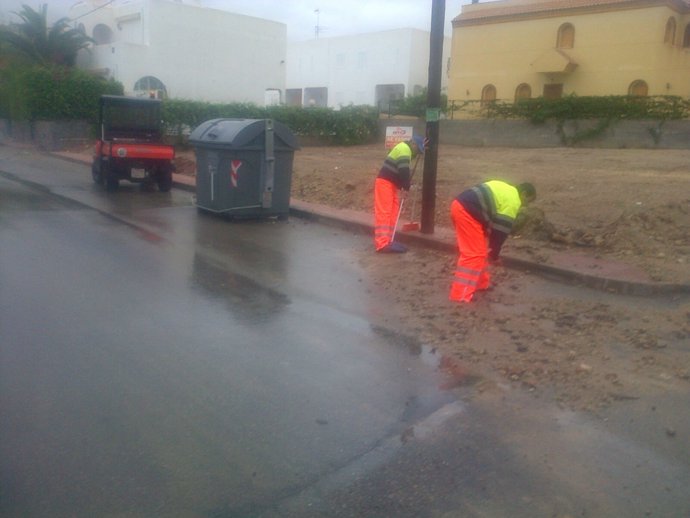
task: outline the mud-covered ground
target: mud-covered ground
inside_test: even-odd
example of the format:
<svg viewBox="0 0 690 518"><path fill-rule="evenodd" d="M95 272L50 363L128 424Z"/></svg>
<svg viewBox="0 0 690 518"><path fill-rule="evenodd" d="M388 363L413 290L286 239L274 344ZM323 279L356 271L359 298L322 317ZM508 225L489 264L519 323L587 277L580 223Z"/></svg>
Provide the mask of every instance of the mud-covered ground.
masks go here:
<svg viewBox="0 0 690 518"><path fill-rule="evenodd" d="M466 188L482 181L494 178L516 183L528 181L536 185L538 198L521 221L525 225L505 246L506 253L519 252L537 260L547 260L549 255L564 250L621 260L641 268L655 281L682 283L690 282L690 150L588 149L558 148L541 149L469 148L458 146L440 146L438 154L435 221L436 226L450 226L448 211L451 199ZM373 200L373 181L386 153L382 145L346 147L307 147L295 152L291 194L296 198L339 208L348 208L371 212ZM414 187L405 205L402 221L419 221L421 208L421 184L424 173L424 162L419 161L414 179ZM177 164L180 173L194 172L193 152L178 153Z"/></svg>
<svg viewBox="0 0 690 518"><path fill-rule="evenodd" d="M690 303L687 296L628 297L549 283L523 272L495 267L493 289L478 296L474 304L457 306L446 299L456 257L451 254L413 248L408 254L389 256L361 250L360 261L376 289L384 292L395 306L398 317L383 324L442 352L442 368L449 373L449 383L464 383L480 375L479 390L490 390L495 382L511 383L537 395L548 395L570 408L596 411L614 403L670 391L687 393L690 388ZM517 149L440 146L438 157L435 225L449 226L448 207L453 197L463 189L493 177L516 183L529 180L537 187L538 199L521 218L521 229L505 244L504 251L547 263L554 254L571 253L625 262L640 270L640 280L690 284L690 150ZM306 201L371 212L374 177L386 153L381 145L346 147L305 147L295 153L292 196ZM421 190L413 188L411 196L419 196L417 203L407 202L403 221L419 221ZM178 172L194 174L193 154L178 155ZM424 165L419 161L414 182L421 186ZM677 431L668 429L669 438Z"/></svg>

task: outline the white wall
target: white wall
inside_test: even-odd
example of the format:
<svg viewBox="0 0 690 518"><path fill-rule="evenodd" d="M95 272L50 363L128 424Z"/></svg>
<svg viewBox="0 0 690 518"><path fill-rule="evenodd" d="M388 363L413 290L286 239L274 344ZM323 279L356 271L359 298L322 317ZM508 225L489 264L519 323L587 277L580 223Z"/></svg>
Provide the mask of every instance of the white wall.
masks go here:
<svg viewBox="0 0 690 518"><path fill-rule="evenodd" d="M365 104L374 105L376 84L402 84L405 88L405 95L413 94L415 86L426 88L428 81L429 43L430 33L412 28L386 31L333 38L324 38L288 44L287 59L287 89L303 89L313 87L328 87L328 106L336 108L340 106ZM447 85L446 64L450 48L450 38L444 38L444 48L442 88ZM309 99L303 98L303 103L307 104Z"/></svg>
<svg viewBox="0 0 690 518"><path fill-rule="evenodd" d="M145 76L153 76L164 82L169 97L215 102L252 102L263 106L266 89L279 89L284 97L287 29L284 24L242 15L164 0L143 0L112 8L104 8L79 19L90 36L96 23L105 23L113 29L114 43L96 46L91 53L80 56L80 65L93 69L108 68L110 76L123 83L126 92L132 94L135 82ZM73 9L70 16L75 17L89 10L88 6Z"/></svg>

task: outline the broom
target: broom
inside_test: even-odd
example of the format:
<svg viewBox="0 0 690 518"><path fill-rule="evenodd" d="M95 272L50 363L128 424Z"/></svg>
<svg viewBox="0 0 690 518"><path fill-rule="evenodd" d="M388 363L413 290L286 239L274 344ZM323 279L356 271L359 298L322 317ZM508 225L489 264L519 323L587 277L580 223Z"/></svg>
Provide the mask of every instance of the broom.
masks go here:
<svg viewBox="0 0 690 518"><path fill-rule="evenodd" d="M398 225L402 212L404 203L408 195L404 195L401 201L392 236L390 241L394 240ZM419 223L414 222L410 222L402 225L402 231L408 230L413 231L419 229ZM410 176L410 183L416 171L419 160L419 156L417 156L412 172ZM415 198L413 198L413 211L414 213Z"/></svg>
<svg viewBox="0 0 690 518"><path fill-rule="evenodd" d="M417 231L421 228L419 222L414 221L415 208L416 202L416 196L413 195L412 206L410 216L410 221L402 225L402 231Z"/></svg>

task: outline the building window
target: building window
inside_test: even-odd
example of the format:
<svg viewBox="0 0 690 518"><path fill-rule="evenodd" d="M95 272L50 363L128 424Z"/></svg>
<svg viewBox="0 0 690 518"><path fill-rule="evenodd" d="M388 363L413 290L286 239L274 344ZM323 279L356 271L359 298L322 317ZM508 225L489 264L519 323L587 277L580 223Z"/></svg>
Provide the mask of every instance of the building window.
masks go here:
<svg viewBox="0 0 690 518"><path fill-rule="evenodd" d="M328 87L310 87L304 89L304 96L303 101L305 107L328 107Z"/></svg>
<svg viewBox="0 0 690 518"><path fill-rule="evenodd" d="M383 111L387 110L390 112L391 107L405 98L405 88L403 84L377 84L375 87L375 103L378 108Z"/></svg>
<svg viewBox="0 0 690 518"><path fill-rule="evenodd" d="M264 96L264 102L265 106L277 106L281 104L281 89L266 88Z"/></svg>
<svg viewBox="0 0 690 518"><path fill-rule="evenodd" d="M522 99L531 99L531 88L527 83L522 83L516 88L515 95L515 100L516 102Z"/></svg>
<svg viewBox="0 0 690 518"><path fill-rule="evenodd" d="M93 32L93 38L96 45L99 45L112 43L113 39L113 31L107 25L103 24L99 24L94 27Z"/></svg>
<svg viewBox="0 0 690 518"><path fill-rule="evenodd" d="M636 80L631 83L628 90L628 95L633 96L648 96L648 86L646 82L642 80Z"/></svg>
<svg viewBox="0 0 690 518"><path fill-rule="evenodd" d="M286 105L291 106L302 106L302 89L286 89Z"/></svg>
<svg viewBox="0 0 690 518"><path fill-rule="evenodd" d="M489 84L483 87L481 97L481 106L485 106L490 103L494 102L496 99L496 89L494 85Z"/></svg>
<svg viewBox="0 0 690 518"><path fill-rule="evenodd" d="M676 21L674 17L670 17L667 21L665 30L664 43L667 44L672 45L675 43L676 25Z"/></svg>
<svg viewBox="0 0 690 518"><path fill-rule="evenodd" d="M565 23L559 27L558 31L556 48L574 48L574 39L575 33L574 26L569 23Z"/></svg>
<svg viewBox="0 0 690 518"><path fill-rule="evenodd" d="M157 78L152 76L146 76L139 79L134 86L134 94L141 97L146 97L159 99L163 99L167 98L167 89L163 82Z"/></svg>
<svg viewBox="0 0 690 518"><path fill-rule="evenodd" d="M683 48L690 48L690 24L687 24L685 28L683 39Z"/></svg>
<svg viewBox="0 0 690 518"><path fill-rule="evenodd" d="M560 99L563 94L563 84L545 84L543 88L543 97L546 99Z"/></svg>

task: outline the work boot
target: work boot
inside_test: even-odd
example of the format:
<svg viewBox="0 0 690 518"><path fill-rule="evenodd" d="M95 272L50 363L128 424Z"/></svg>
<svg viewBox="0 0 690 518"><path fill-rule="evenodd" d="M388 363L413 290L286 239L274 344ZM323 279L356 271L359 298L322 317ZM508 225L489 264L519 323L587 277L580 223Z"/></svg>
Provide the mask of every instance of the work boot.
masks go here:
<svg viewBox="0 0 690 518"><path fill-rule="evenodd" d="M407 252L407 247L401 244L396 242L392 242L383 248L377 251L383 253L403 253Z"/></svg>

